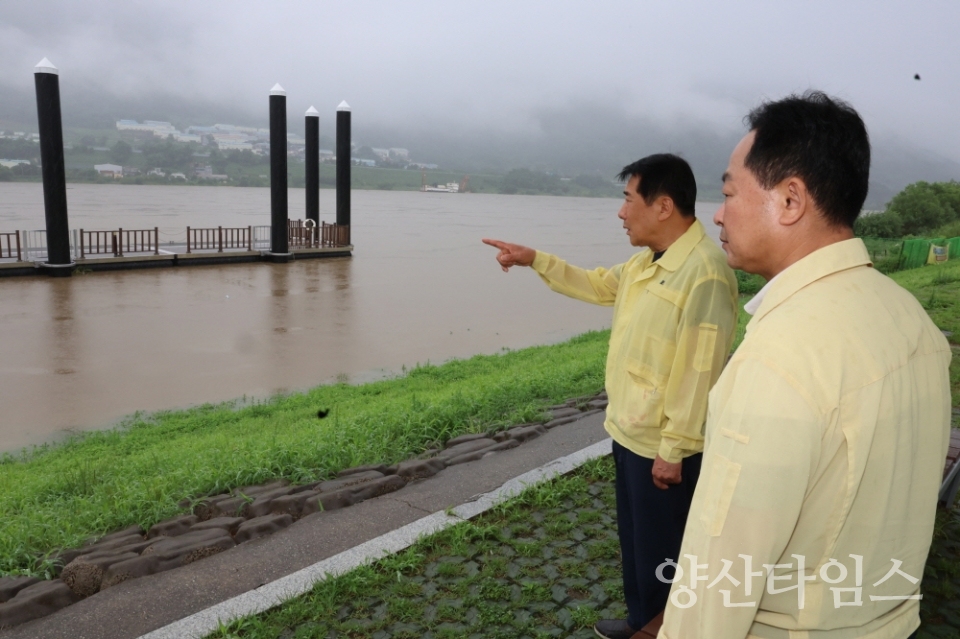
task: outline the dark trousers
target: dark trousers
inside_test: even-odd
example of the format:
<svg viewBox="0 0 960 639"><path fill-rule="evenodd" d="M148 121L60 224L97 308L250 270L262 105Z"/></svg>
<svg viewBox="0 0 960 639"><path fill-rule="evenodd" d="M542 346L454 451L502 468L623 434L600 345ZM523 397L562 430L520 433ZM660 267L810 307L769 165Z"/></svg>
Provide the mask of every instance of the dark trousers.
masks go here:
<svg viewBox="0 0 960 639"><path fill-rule="evenodd" d="M616 493L618 528L622 559L624 593L628 612L628 623L635 631L642 628L665 608L672 584L660 581L656 575L657 567L667 558L678 563L682 537L693 494L700 472L702 453L683 459L682 482L662 491L653 484L651 471L655 460L639 456L613 441L613 453L616 469ZM674 573L672 567L662 571L666 580L672 580Z"/></svg>

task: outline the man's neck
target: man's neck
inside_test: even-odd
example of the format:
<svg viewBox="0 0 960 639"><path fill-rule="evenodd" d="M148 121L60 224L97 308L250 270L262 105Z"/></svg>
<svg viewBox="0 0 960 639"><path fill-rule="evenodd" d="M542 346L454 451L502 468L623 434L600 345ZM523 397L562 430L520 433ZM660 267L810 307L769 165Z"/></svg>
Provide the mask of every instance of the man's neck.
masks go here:
<svg viewBox="0 0 960 639"><path fill-rule="evenodd" d="M650 242L649 247L653 252L664 252L688 230L696 220L695 216L688 218L684 216L679 216L677 222L664 229L663 235Z"/></svg>
<svg viewBox="0 0 960 639"><path fill-rule="evenodd" d="M782 252L782 256L773 263L766 273L758 273L769 281L790 266L816 251L832 244L848 240L855 237L852 229L847 227L831 227L805 237L798 242L791 244ZM776 255L776 248L772 248L773 254Z"/></svg>

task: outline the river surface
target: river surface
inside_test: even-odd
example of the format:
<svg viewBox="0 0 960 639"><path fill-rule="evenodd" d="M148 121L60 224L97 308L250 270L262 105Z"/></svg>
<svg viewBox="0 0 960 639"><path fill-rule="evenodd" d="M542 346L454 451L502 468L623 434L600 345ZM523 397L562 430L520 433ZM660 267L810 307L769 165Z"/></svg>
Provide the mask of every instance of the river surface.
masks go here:
<svg viewBox="0 0 960 639"><path fill-rule="evenodd" d="M69 432L109 427L127 414L289 392L339 380L363 382L399 373L402 367L561 341L580 333L610 326L611 309L582 303L551 292L530 269L516 268L505 275L494 260L495 250L480 243L481 237L493 237L553 252L583 267L610 265L626 260L634 252L616 215L621 201L613 199L375 191L355 191L352 195L353 258L300 260L289 264L255 263L90 273L67 278L32 277L0 278L0 452L59 439ZM71 229L160 228L161 241L184 237L185 227L269 225L269 189L79 184L67 187ZM0 183L0 231L44 229L42 186L38 183ZM321 190L321 220L334 222L335 191ZM289 190L290 218L304 218L304 190ZM718 205L701 202L696 210L715 240L718 232L709 219Z"/></svg>

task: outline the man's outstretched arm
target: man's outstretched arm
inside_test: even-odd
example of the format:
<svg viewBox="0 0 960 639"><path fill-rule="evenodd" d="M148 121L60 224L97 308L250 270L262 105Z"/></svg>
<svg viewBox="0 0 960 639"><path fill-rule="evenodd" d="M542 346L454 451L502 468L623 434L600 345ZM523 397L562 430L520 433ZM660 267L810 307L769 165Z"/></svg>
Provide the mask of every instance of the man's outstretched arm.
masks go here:
<svg viewBox="0 0 960 639"><path fill-rule="evenodd" d="M484 243L499 249L497 260L505 273L513 266L530 266L535 270L551 289L573 298L596 304L610 306L615 301L623 265L618 265L609 269L603 268L588 270L571 265L555 256L520 245L492 239L482 239Z"/></svg>

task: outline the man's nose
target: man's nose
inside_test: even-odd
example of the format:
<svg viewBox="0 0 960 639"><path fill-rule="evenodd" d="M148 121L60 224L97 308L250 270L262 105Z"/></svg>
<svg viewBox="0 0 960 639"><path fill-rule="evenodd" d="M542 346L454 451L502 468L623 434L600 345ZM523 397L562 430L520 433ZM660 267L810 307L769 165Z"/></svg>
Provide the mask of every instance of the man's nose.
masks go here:
<svg viewBox="0 0 960 639"><path fill-rule="evenodd" d="M715 225L719 226L723 226L725 204L721 204L713 217L713 221Z"/></svg>
<svg viewBox="0 0 960 639"><path fill-rule="evenodd" d="M625 220L626 218L626 207L624 204L619 210L617 215L621 220Z"/></svg>

